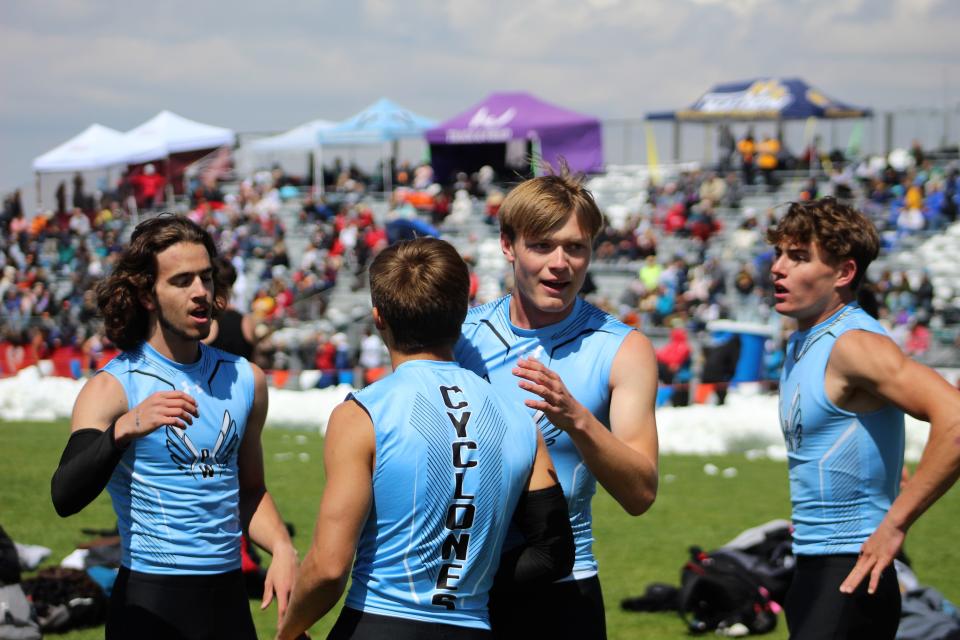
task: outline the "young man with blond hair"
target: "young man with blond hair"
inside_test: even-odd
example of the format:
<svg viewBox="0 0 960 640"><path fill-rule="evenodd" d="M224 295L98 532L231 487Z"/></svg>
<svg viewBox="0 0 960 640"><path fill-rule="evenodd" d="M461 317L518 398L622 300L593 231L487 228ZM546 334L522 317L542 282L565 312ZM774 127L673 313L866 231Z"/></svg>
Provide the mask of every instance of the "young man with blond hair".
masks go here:
<svg viewBox="0 0 960 640"><path fill-rule="evenodd" d="M461 364L489 380L503 397L524 403L535 419L548 446L566 496L576 543L576 561L572 572L549 586L519 594L498 588L490 599L493 628L497 637L567 637L602 638L606 637L604 605L594 555L591 504L598 480L631 516L642 514L654 503L658 482L658 446L654 411L658 369L649 339L579 297L591 258L593 241L602 226L602 216L591 194L564 169L560 174L529 179L512 190L500 207L501 248L513 272L514 288L509 295L469 311L455 355Z"/></svg>
<svg viewBox="0 0 960 640"><path fill-rule="evenodd" d="M782 219L767 232L776 256L771 268L776 311L797 321L799 329L789 338L780 387L780 419L788 454L797 568L784 608L792 640L835 638L893 639L898 629L901 599L893 563L913 522L954 483L960 471L960 393L934 371L907 358L873 318L856 304L856 292L879 248L879 237L872 223L858 211L829 197L815 201L791 204ZM930 436L913 479L899 490L904 449L904 412L931 424Z"/></svg>

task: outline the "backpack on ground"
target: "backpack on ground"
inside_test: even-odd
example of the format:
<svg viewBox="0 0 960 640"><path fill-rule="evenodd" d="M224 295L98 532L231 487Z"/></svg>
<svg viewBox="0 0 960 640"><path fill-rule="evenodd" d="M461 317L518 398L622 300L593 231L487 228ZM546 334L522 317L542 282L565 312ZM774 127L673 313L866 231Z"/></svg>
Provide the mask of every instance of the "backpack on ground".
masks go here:
<svg viewBox="0 0 960 640"><path fill-rule="evenodd" d="M690 547L690 559L681 570L681 586L678 601L679 611L691 632L698 633L715 630L732 635L763 634L775 629L777 621L776 612L778 608L771 599L769 591L760 583L753 571L744 564L742 552L721 549L708 553L697 547Z"/></svg>
<svg viewBox="0 0 960 640"><path fill-rule="evenodd" d="M792 532L790 522L781 519L772 521L744 531L735 538L721 547L721 551L736 558L769 593L771 600L781 605L785 602L786 596L792 582L795 569L795 558L792 548Z"/></svg>
<svg viewBox="0 0 960 640"><path fill-rule="evenodd" d="M84 570L59 567L41 569L35 577L24 580L22 584L24 592L30 597L34 604L41 630L45 632L63 632L74 629L98 626L104 624L106 620L108 602L104 591Z"/></svg>
<svg viewBox="0 0 960 640"><path fill-rule="evenodd" d="M792 533L790 523L785 520L774 520L744 531L720 548L706 553L699 547L690 547L690 559L682 566L680 588L658 582L650 584L642 596L624 599L621 603L623 610L645 612L674 610L679 612L691 632L698 633L714 630L720 635L737 636L767 633L775 628L779 611L792 582L795 560L792 550Z"/></svg>

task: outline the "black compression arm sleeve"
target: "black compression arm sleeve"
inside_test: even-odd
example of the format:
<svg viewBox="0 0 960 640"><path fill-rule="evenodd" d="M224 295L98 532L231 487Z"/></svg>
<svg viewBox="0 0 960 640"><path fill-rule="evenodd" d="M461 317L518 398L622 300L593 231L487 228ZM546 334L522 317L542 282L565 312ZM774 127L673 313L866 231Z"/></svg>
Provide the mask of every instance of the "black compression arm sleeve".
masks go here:
<svg viewBox="0 0 960 640"><path fill-rule="evenodd" d="M91 428L78 430L72 433L62 455L59 465L52 478L51 485L51 493L54 506L60 516L65 517L78 512L95 499L104 489L124 451L115 443L113 423L104 431Z"/></svg>
<svg viewBox="0 0 960 640"><path fill-rule="evenodd" d="M521 497L514 515L514 520L527 541L519 547L505 551L502 555L496 578L498 588L507 589L528 585L534 582L548 583L569 575L574 563L574 542L566 500L561 488L559 484L545 489L527 492Z"/></svg>

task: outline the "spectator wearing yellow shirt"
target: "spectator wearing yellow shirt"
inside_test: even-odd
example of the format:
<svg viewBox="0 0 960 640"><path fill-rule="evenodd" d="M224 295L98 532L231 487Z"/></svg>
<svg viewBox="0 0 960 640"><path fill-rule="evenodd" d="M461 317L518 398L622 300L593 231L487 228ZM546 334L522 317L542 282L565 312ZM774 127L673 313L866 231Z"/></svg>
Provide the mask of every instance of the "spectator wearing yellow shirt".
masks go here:
<svg viewBox="0 0 960 640"><path fill-rule="evenodd" d="M660 276L664 268L658 263L655 255L648 255L638 274L638 278L641 282L648 293L656 290L659 284Z"/></svg>
<svg viewBox="0 0 960 640"><path fill-rule="evenodd" d="M741 167L743 174L744 183L751 186L754 182L754 157L756 153L756 144L751 130L747 133L745 137L738 142L737 149L741 157Z"/></svg>
<svg viewBox="0 0 960 640"><path fill-rule="evenodd" d="M760 169L763 173L765 182L771 190L776 186L776 180L774 174L778 165L778 157L781 146L779 140L766 135L758 146L758 157L757 162Z"/></svg>

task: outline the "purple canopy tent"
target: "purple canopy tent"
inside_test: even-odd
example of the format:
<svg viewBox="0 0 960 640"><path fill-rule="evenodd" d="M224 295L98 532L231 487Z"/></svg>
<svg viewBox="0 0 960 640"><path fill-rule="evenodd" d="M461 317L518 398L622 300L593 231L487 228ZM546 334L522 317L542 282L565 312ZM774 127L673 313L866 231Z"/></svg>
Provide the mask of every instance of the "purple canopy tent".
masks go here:
<svg viewBox="0 0 960 640"><path fill-rule="evenodd" d="M431 151L431 160L437 176L446 181L457 171L473 172L487 163L501 174L522 169L525 173L530 154L536 151L544 162L556 167L561 155L573 171L596 172L603 169L601 125L598 119L561 108L543 101L528 93L493 93L477 105L425 132ZM519 156L520 162L509 160Z"/></svg>

